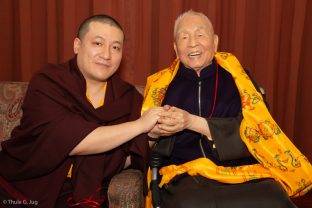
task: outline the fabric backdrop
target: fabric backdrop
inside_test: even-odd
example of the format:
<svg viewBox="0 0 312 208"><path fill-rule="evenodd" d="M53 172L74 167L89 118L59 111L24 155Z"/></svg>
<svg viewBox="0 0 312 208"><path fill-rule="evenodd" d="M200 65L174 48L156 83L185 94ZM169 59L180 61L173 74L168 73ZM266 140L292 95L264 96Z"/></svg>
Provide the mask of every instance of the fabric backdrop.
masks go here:
<svg viewBox="0 0 312 208"><path fill-rule="evenodd" d="M242 65L248 69L259 85L265 89L273 116L284 131L300 149L305 154L312 160L312 136L309 134L312 102L312 72L311 68L312 52L312 1L308 0L0 0L0 23L1 27L0 38L0 81L29 81L33 73L47 63L61 63L73 56L73 40L80 22L89 15L103 13L111 15L121 23L126 33L123 64L119 72L124 79L133 84L144 85L147 76L169 65L175 57L173 49L173 29L174 21L179 14L190 9L205 13L211 20L220 39L219 51L233 52L239 59Z"/></svg>

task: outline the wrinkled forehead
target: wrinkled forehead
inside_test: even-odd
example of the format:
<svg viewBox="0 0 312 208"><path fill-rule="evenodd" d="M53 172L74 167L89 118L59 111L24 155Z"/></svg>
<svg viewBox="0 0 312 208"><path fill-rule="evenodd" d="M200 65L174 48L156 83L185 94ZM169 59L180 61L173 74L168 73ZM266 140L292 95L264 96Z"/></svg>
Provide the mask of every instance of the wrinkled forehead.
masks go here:
<svg viewBox="0 0 312 208"><path fill-rule="evenodd" d="M190 15L186 15L179 20L176 25L175 31L175 38L179 33L184 32L190 30L206 30L209 34L213 35L214 34L213 27L209 19L205 16L198 14L188 14Z"/></svg>

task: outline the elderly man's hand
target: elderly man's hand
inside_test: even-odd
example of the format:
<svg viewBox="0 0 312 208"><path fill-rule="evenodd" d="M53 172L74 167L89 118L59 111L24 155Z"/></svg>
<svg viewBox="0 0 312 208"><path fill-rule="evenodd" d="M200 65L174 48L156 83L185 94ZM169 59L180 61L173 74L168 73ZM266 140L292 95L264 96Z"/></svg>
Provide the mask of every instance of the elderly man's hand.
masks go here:
<svg viewBox="0 0 312 208"><path fill-rule="evenodd" d="M189 129L189 130L197 132L206 136L210 141L211 139L211 134L209 129L208 124L205 118L191 114L184 110L180 109L176 107L165 105L161 113L159 113L160 118L158 119L157 123L154 127L148 134L151 137L156 139L161 136L170 136L185 129Z"/></svg>
<svg viewBox="0 0 312 208"><path fill-rule="evenodd" d="M178 108L169 106L170 105L166 105L163 107L163 111L159 114L160 116L157 123L154 127L148 134L151 138L155 138L155 141L158 137L163 136L170 136L188 127L188 126L190 122L190 114L187 112Z"/></svg>
<svg viewBox="0 0 312 208"><path fill-rule="evenodd" d="M163 111L159 114L161 116L159 117L157 126L160 131L160 132L165 133L173 134L183 130L189 128L192 121L192 115L186 111L178 108L176 107L171 107L167 105L163 107Z"/></svg>

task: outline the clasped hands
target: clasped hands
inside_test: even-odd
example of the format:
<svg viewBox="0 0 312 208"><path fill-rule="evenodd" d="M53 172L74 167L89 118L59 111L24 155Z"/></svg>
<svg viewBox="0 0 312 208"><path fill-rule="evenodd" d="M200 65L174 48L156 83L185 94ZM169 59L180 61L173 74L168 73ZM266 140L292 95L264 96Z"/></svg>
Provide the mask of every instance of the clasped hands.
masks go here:
<svg viewBox="0 0 312 208"><path fill-rule="evenodd" d="M156 123L148 133L149 137L156 139L161 136L169 136L188 128L190 126L192 117L191 114L186 111L173 106L165 105L165 106L161 108L157 115L159 116Z"/></svg>

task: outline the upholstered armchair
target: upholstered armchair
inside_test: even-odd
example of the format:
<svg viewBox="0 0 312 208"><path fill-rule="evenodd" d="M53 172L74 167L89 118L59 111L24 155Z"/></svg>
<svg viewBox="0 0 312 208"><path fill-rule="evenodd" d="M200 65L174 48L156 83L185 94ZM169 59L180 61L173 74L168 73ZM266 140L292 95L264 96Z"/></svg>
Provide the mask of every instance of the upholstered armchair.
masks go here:
<svg viewBox="0 0 312 208"><path fill-rule="evenodd" d="M128 169L130 170L125 170L119 174L113 177L110 183L108 190L108 197L110 204L110 208L122 208L127 207L136 208L140 208L144 207L143 186L143 179L141 171L136 170ZM10 139L11 132L14 127L19 124L22 113L21 107L28 84L27 82L0 82L0 144L5 140ZM0 150L1 152L1 145Z"/></svg>

